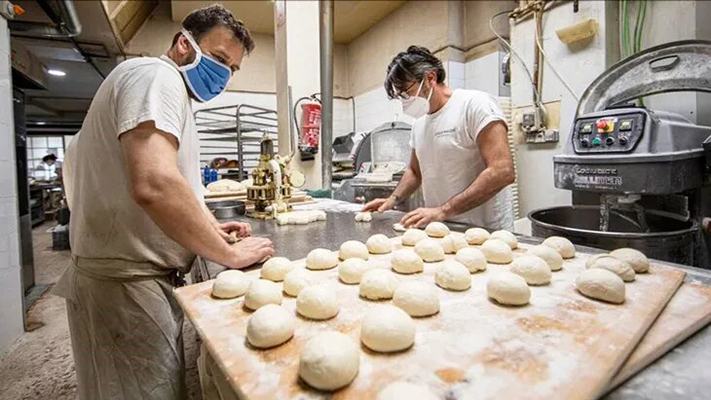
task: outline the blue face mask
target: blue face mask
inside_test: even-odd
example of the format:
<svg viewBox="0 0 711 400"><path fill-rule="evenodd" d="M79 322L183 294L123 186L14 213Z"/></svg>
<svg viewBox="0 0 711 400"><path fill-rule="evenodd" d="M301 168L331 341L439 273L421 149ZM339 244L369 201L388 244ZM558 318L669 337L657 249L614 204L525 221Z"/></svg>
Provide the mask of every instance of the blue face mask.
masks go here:
<svg viewBox="0 0 711 400"><path fill-rule="evenodd" d="M220 94L225 90L230 79L232 72L230 68L224 64L207 55L203 54L197 43L189 32L182 30L182 34L186 37L196 52L195 60L190 64L179 67L180 70L189 88L198 101L204 102L208 101Z"/></svg>

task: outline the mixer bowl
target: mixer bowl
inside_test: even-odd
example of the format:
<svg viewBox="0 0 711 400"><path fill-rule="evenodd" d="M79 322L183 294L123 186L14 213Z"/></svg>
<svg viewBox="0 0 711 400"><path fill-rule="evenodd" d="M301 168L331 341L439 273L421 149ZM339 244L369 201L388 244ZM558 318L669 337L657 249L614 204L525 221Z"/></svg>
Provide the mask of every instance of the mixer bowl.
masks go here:
<svg viewBox="0 0 711 400"><path fill-rule="evenodd" d="M646 211L646 220L649 227L649 232L641 234L637 226L616 212L610 212L609 231L605 232L599 230L600 206L562 206L532 211L527 215L532 224L532 235L543 238L554 235L566 237L576 244L609 250L625 247L638 249L651 258L688 265L694 265L694 241L698 231L698 224L694 221L651 210Z"/></svg>

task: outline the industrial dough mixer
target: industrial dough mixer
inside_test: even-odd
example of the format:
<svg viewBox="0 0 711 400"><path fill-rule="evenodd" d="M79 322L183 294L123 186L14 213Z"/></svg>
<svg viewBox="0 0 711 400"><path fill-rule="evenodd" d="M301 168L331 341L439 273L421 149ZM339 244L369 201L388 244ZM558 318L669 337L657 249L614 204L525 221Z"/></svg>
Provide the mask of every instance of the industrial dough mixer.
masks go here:
<svg viewBox="0 0 711 400"><path fill-rule="evenodd" d="M646 96L668 92L691 91L711 92L711 41L682 41L665 44L646 50L620 62L602 74L588 87L579 103L576 117L564 153L554 157L554 179L556 188L572 190L573 205L532 211L529 215L535 236L562 235L579 244L608 249L623 247L637 248L653 258L709 268L710 236L700 227L708 225L703 218L711 215L711 183L709 171L709 160L711 133L711 127L696 125L680 115L636 106L627 102Z"/></svg>

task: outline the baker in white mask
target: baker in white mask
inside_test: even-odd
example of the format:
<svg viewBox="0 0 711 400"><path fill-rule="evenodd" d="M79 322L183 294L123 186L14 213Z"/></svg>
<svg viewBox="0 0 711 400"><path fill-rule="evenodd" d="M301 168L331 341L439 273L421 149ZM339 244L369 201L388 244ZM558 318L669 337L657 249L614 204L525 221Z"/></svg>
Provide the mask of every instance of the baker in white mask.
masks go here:
<svg viewBox="0 0 711 400"><path fill-rule="evenodd" d="M410 142L411 150L410 164L391 197L373 200L365 205L364 210L382 212L391 209L422 186L425 207L407 213L400 222L406 227L423 227L432 221L450 221L493 229L513 229L513 206L510 185L515 179L514 167L508 143L508 128L497 100L490 94L475 90L451 90L445 82L445 71L441 62L426 48L411 45L406 51L399 53L388 66L385 89L391 99L400 99L404 113L414 118Z"/></svg>

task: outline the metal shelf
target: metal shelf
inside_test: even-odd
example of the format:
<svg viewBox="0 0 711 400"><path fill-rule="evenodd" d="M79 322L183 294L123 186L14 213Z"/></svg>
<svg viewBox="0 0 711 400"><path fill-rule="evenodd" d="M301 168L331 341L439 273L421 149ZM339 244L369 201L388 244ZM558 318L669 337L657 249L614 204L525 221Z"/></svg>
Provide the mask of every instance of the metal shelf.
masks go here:
<svg viewBox="0 0 711 400"><path fill-rule="evenodd" d="M276 151L278 147L277 122L277 111L245 104L226 106L200 110L194 113L200 141L200 161L208 164L215 158L221 156L230 159L236 158L239 163L238 167L229 169L237 170L241 179L246 179L246 173L250 172L259 160L259 151L258 144L265 134L274 141Z"/></svg>

